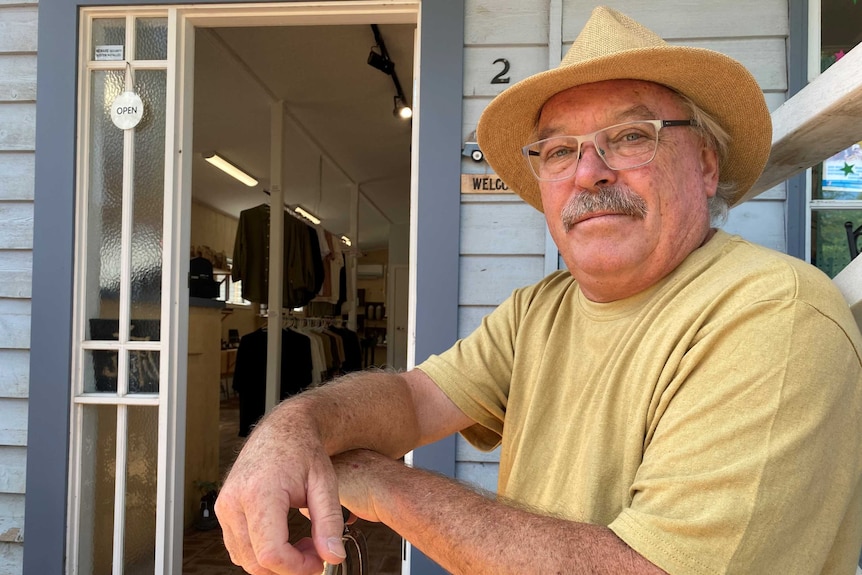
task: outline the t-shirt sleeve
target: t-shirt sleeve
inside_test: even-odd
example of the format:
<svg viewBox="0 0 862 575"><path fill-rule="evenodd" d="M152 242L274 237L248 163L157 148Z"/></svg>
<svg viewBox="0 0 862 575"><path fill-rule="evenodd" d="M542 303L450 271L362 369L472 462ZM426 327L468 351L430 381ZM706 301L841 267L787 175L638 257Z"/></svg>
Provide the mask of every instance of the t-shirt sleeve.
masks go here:
<svg viewBox="0 0 862 575"><path fill-rule="evenodd" d="M844 514L859 503L860 454L862 373L853 338L841 325L808 304L798 301L773 301L753 305L697 337L677 367L648 421L643 459L629 492L630 502L609 527L632 548L669 573L820 573L834 545L856 545L850 556L854 564L862 529L858 524L858 508L849 522ZM834 519L844 516L844 526Z"/></svg>
<svg viewBox="0 0 862 575"><path fill-rule="evenodd" d="M441 354L432 356L416 367L426 373L457 406L477 423L462 431L462 435L478 449L489 451L500 445L512 373L519 312L526 305L523 291L519 290L483 319L480 326L472 333Z"/></svg>

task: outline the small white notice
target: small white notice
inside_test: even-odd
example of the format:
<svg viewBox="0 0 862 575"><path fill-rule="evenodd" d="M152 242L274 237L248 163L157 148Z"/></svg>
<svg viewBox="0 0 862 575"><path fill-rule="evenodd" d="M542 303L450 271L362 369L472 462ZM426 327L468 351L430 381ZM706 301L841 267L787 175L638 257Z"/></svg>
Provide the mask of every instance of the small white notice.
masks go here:
<svg viewBox="0 0 862 575"><path fill-rule="evenodd" d="M95 61L119 61L124 60L124 45L101 45L95 47Z"/></svg>
<svg viewBox="0 0 862 575"><path fill-rule="evenodd" d="M115 98L111 105L111 118L114 124L119 128L124 130L133 128L138 125L143 116L144 108L142 100L136 93L129 91L125 91Z"/></svg>

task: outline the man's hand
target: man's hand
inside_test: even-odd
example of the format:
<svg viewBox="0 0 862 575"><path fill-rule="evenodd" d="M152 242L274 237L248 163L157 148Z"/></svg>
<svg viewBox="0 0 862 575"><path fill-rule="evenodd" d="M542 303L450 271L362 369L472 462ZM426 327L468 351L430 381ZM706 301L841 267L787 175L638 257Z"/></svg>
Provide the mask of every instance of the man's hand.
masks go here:
<svg viewBox="0 0 862 575"><path fill-rule="evenodd" d="M224 540L232 561L254 575L304 575L319 574L323 568L323 562L340 563L345 555L341 538L343 524L334 469L319 439L310 426L297 425L296 417L288 429L277 425L261 425L250 437L227 478L216 502L216 514L223 529ZM312 539L299 541L294 547L289 544L288 519L289 509L307 507L312 523Z"/></svg>
<svg viewBox="0 0 862 575"><path fill-rule="evenodd" d="M338 480L330 456L363 448L384 454L380 457L364 451L343 460L358 466L342 474L346 487L344 504L358 515L375 521L374 506L363 503L372 501L370 486L375 485L375 493L382 493L381 486L390 489L393 484L377 481L390 476L373 474L385 469L401 477L406 468L396 459L411 449L432 442L472 423L422 371L415 370L402 374L380 372L351 374L331 383L291 398L281 404L256 427L236 461L217 499L216 511L232 561L254 575L307 575L321 573L323 561L340 564L345 555L341 538L343 530ZM291 508L307 508L312 525L312 539L289 544L288 515Z"/></svg>

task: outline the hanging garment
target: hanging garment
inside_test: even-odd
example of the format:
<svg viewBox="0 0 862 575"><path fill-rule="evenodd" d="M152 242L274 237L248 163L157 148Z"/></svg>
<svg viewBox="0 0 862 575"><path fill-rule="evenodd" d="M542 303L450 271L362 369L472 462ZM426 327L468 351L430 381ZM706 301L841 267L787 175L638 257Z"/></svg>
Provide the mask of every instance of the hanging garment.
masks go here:
<svg viewBox="0 0 862 575"><path fill-rule="evenodd" d="M337 358L336 370L341 370L345 360L345 356L343 340L342 336L334 331L330 327L326 327L323 332L333 338L334 352Z"/></svg>
<svg viewBox="0 0 862 575"><path fill-rule="evenodd" d="M232 280L242 282L243 297L251 302L268 304L269 251L269 235L270 207L266 203L241 212L237 229L233 254ZM301 307L313 298L322 284L322 263L316 230L286 213L284 217L283 282L283 308Z"/></svg>
<svg viewBox="0 0 862 575"><path fill-rule="evenodd" d="M324 282L319 294L319 298L334 304L338 303L339 297L341 292L339 279L341 270L344 266L344 260L341 241L326 230L324 236L324 240L328 248L324 250L321 242L322 251L326 251L323 258L324 270Z"/></svg>
<svg viewBox="0 0 862 575"><path fill-rule="evenodd" d="M263 329L259 329L242 337L238 348L233 381L233 388L239 396L240 408L239 436L246 437L253 426L265 412L267 349L267 332ZM282 330L280 400L300 392L312 384L312 357L310 339L291 330Z"/></svg>
<svg viewBox="0 0 862 575"><path fill-rule="evenodd" d="M316 335L306 328L298 328L294 327L289 330L309 340L310 351L309 352L312 364L312 385L318 385L324 381L324 377L326 370L326 365L321 341Z"/></svg>
<svg viewBox="0 0 862 575"><path fill-rule="evenodd" d="M324 283L325 277L325 270L321 251L322 247L319 238L318 232L316 228L312 226L307 226L312 253L313 275L313 286L311 293L307 294L307 301L309 301L318 295Z"/></svg>
<svg viewBox="0 0 862 575"><path fill-rule="evenodd" d="M344 349L345 358L342 364L341 370L346 373L362 369L362 351L359 338L357 333L345 327L329 326L329 330L341 336Z"/></svg>

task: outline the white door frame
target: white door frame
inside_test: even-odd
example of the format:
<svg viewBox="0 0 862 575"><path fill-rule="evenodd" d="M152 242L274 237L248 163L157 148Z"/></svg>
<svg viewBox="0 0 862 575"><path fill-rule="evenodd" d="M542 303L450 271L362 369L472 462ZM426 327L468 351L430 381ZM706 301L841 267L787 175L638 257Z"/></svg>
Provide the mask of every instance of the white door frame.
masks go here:
<svg viewBox="0 0 862 575"><path fill-rule="evenodd" d="M90 513L81 514L82 506L91 505L95 496L91 483L82 470L88 457L86 443L94 439L96 428L84 417L87 406L116 406L116 444L114 470L114 501L112 573L123 573L124 552L128 409L138 407L153 408L158 410L157 455L155 572L164 573L171 561L174 536L176 529L172 511L164 502L176 502L177 486L182 486L182 467L175 464L184 458L185 340L178 335L187 332L188 294L182 273L188 269L188 241L183 252L179 223L189 215L174 201L183 175L183 163L174 161L175 144L165 131L164 202L162 213L162 277L159 319L161 327L159 341L136 341L130 336L131 234L133 218L134 131L123 130L123 196L118 308L119 330L116 341L87 340L87 301L98 295L88 292L87 263L89 232L88 223L90 136L90 75L92 70L104 69L113 70L122 69L123 64L116 61L94 62L88 57L92 49L90 27L93 18L125 18L125 63L126 89L131 90L134 70L165 70L165 125L175 124L176 104L169 98L175 93L176 33L176 12L160 8L133 8L95 8L82 10L78 52L78 65L81 72L78 91L79 98L77 210L76 268L72 350L72 397L70 419L70 453L66 572L91 571L90 558L78 557L81 545L90 547L92 532L81 528L82 522L89 522ZM167 59L158 61L134 61L134 21L136 17L166 18L168 23ZM85 389L86 354L91 350L115 351L118 358L117 393L106 393ZM128 352L159 353L158 393L129 393L127 386L129 369Z"/></svg>
<svg viewBox="0 0 862 575"><path fill-rule="evenodd" d="M82 483L81 472L82 442L86 441L81 404L118 404L118 430L125 429L124 404L158 406L158 473L155 558L155 574L180 572L182 562L187 359L188 309L187 283L191 217L191 178L192 154L182 152L192 150L192 118L195 27L366 24L419 24L419 0L375 0L359 2L334 2L274 4L202 5L93 8L84 8L84 23L89 15L123 17L150 15L168 18L167 94L166 109L164 237L162 266L161 340L147 347L160 352L159 393L147 398L101 397L83 393L80 356L88 346L84 341L85 332L83 274L78 271L73 350L73 391L70 458L67 573L78 573L79 528ZM114 574L119 575L123 570L121 549L124 536L122 474L119 470L126 449L118 443L117 453ZM87 164L86 138L80 138L79 161L80 171L79 190L86 190ZM85 238L79 235L77 269L84 270ZM81 66L86 65L85 50L89 36L84 25L81 36ZM79 191L79 222L86 222L85 193ZM414 123L414 141L420 112L416 101ZM129 316L128 304L120 314L121 325ZM81 105L85 110L89 101L82 96ZM124 344L116 344L122 356ZM86 91L84 76L81 93Z"/></svg>

